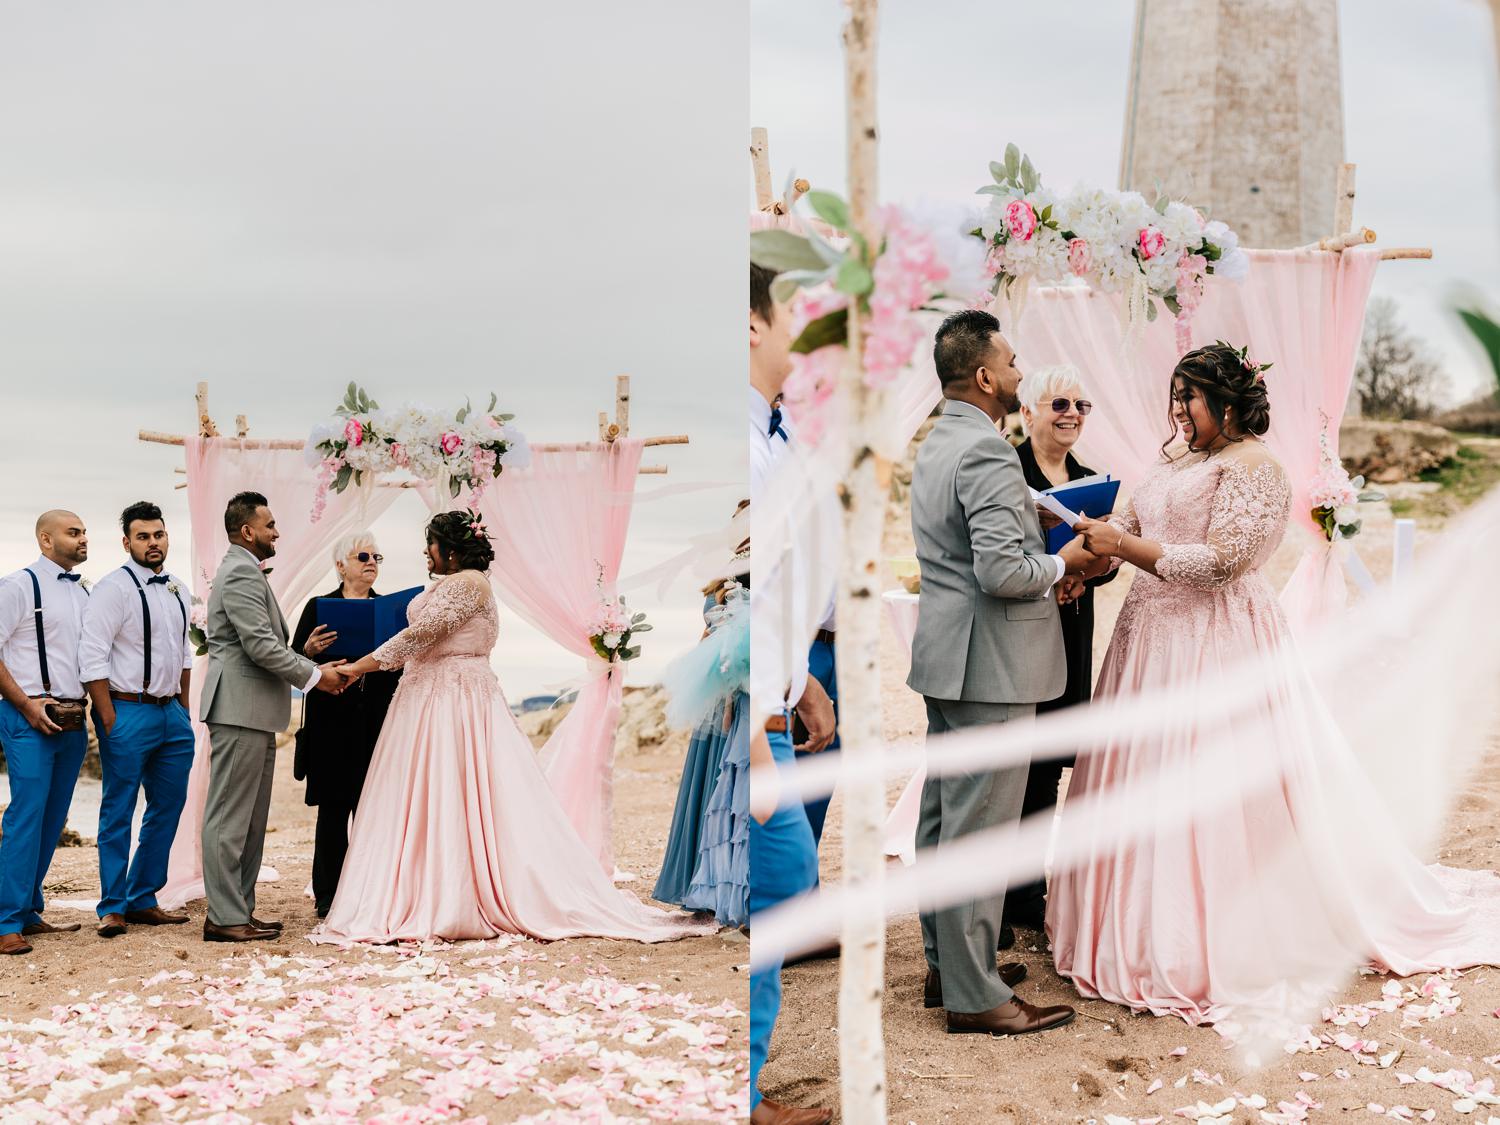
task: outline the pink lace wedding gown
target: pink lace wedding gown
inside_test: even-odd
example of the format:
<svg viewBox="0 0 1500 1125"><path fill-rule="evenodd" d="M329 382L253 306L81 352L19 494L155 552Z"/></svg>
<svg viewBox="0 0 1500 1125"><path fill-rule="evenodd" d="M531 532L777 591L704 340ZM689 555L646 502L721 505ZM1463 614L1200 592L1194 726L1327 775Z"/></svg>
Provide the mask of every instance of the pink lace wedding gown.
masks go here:
<svg viewBox="0 0 1500 1125"><path fill-rule="evenodd" d="M1369 826L1394 823L1304 670L1279 678L1255 704L1255 716L1125 744L1079 759L1063 809L1058 838L1082 847L1084 862L1060 865L1050 886L1046 922L1058 970L1085 995L1202 1024L1263 1007L1289 1012L1361 961L1401 974L1500 962L1500 879L1493 873L1422 865L1397 837ZM1129 511L1113 520L1125 530L1165 545L1156 573L1135 572L1095 688L1096 703L1173 683L1195 683L1259 655L1296 655L1275 593L1260 571L1286 530L1290 492L1284 472L1259 443L1246 441L1211 455L1190 454L1157 467L1136 489ZM1151 829L1126 841L1099 817L1078 812L1081 801L1155 780L1177 769L1185 783L1142 788ZM1221 786L1226 773L1242 780L1227 808L1195 809L1194 795Z"/></svg>
<svg viewBox="0 0 1500 1125"><path fill-rule="evenodd" d="M408 606L408 627L372 654L383 669L406 667L376 746L353 826L348 854L328 917L313 940L481 939L514 932L545 940L589 936L657 942L711 932L714 928L649 906L615 888L574 830L545 779L533 747L513 719L488 660L498 634L498 616L487 578L477 571L443 577Z"/></svg>

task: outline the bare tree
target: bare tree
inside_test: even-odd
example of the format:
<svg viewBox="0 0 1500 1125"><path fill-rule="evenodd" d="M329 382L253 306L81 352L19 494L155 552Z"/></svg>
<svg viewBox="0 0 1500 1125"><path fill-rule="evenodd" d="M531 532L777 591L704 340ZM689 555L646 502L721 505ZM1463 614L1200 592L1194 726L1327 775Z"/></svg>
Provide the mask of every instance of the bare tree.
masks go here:
<svg viewBox="0 0 1500 1125"><path fill-rule="evenodd" d="M1389 298L1379 297L1369 302L1360 352L1355 369L1355 389L1361 398L1363 413L1369 417L1391 420L1428 418L1435 412L1447 389L1447 380L1440 367L1422 342L1413 336L1398 317L1396 303Z"/></svg>

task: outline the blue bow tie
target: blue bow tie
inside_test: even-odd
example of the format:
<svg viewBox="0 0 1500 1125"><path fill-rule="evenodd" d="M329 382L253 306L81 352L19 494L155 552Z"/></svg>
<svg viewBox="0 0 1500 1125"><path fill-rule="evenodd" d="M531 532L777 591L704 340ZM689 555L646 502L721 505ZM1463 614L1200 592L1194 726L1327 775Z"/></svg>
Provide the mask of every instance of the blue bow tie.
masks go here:
<svg viewBox="0 0 1500 1125"><path fill-rule="evenodd" d="M157 584L167 584L170 580L169 576L165 575L156 575L149 578L147 582L148 585Z"/></svg>
<svg viewBox="0 0 1500 1125"><path fill-rule="evenodd" d="M63 572L58 575L58 579L74 582L79 582L82 576L78 574L69 572Z"/></svg>
<svg viewBox="0 0 1500 1125"><path fill-rule="evenodd" d="M781 424L783 415L779 405L774 405L770 413L767 431L768 436L779 435L784 441L788 440L788 436Z"/></svg>

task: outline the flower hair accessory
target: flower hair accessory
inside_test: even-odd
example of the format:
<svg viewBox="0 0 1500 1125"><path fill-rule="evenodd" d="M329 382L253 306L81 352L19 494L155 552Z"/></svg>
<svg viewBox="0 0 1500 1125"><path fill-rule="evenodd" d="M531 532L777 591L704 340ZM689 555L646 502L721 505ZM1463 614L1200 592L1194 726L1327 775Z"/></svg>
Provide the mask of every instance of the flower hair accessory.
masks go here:
<svg viewBox="0 0 1500 1125"><path fill-rule="evenodd" d="M1237 349L1225 341L1221 339L1215 341L1216 346L1222 347L1237 356L1245 370L1250 373L1256 382L1263 382L1264 373L1272 367L1273 363L1258 364L1248 356L1248 345Z"/></svg>
<svg viewBox="0 0 1500 1125"><path fill-rule="evenodd" d="M462 513L465 518L462 525L465 533L465 538L471 538L477 540L489 541L490 537L481 517L477 512L467 509Z"/></svg>

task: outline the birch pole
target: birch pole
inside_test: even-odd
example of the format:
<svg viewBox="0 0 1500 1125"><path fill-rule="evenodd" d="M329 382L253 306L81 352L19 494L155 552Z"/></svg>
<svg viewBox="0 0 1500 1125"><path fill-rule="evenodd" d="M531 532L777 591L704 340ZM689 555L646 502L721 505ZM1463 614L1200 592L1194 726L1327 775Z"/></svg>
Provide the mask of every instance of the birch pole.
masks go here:
<svg viewBox="0 0 1500 1125"><path fill-rule="evenodd" d="M837 672L839 685L844 843L843 880L850 891L883 883L884 862L881 832L886 813L882 763L884 745L880 693L878 563L891 466L873 453L867 436L879 421L882 392L864 385L862 358L864 325L855 301L848 322L849 362L843 374L843 392L848 405L847 460L839 495L845 527L837 597ZM882 1023L886 920L878 907L847 911L842 921L839 1011L842 1120L863 1125L886 1125L886 1070ZM877 153L876 98L877 0L847 0L848 16L843 32L846 68L848 179L851 225L876 247Z"/></svg>

